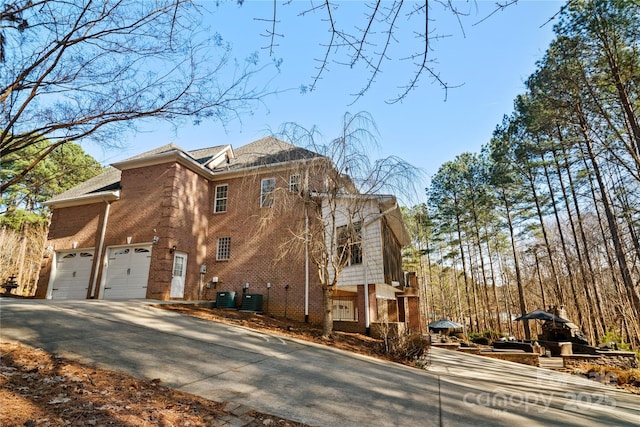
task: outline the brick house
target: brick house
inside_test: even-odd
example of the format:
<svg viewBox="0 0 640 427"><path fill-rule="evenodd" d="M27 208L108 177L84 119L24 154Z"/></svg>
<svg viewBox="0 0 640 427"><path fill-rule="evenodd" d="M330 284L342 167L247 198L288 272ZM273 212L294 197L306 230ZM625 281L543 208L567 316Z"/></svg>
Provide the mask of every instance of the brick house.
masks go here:
<svg viewBox="0 0 640 427"><path fill-rule="evenodd" d="M240 306L253 297L264 312L319 324L322 320L322 291L309 247L309 230L322 223L328 204L322 191L325 180L321 172L330 164L327 159L315 153L272 138L264 138L236 149L226 145L191 151L170 144L117 163L103 173L45 202L52 212L49 234L36 294L38 298L99 299L142 298L164 300L213 300L228 298L226 304ZM401 248L410 242L395 197L386 195L366 196L340 195L339 222L335 228L335 247L347 258L334 297L335 329L364 331L381 318L394 322L406 322L413 328L419 328L417 288L406 283L401 264ZM358 219L346 214L350 201L359 199ZM351 238L345 238L347 228L352 231ZM309 209L311 198L316 208Z"/></svg>

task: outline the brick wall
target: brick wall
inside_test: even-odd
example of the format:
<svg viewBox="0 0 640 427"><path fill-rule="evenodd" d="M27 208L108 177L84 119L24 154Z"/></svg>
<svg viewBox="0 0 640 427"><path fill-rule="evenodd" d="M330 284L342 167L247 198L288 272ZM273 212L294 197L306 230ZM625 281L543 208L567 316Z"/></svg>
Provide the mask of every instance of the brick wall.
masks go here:
<svg viewBox="0 0 640 427"><path fill-rule="evenodd" d="M207 237L208 254L207 261L208 269L206 279L208 283L214 275L219 281L216 287L210 286L202 296L207 299L214 299L217 291L234 291L242 296L243 284L249 283L248 293L263 294L263 310L268 309L271 314L287 317L298 320L304 320L305 278L304 241L300 238L304 229L304 210L302 202L297 196L288 192L289 176L292 171L280 170L238 176L219 180L211 184L212 192L216 185L228 184L227 212L214 214L211 208ZM312 263L309 270L310 284L309 320L314 323L321 323L322 295L315 268ZM273 207L260 207L261 182L262 178L277 178ZM231 255L229 260L217 260L217 244L220 237L231 237ZM267 283L272 285L267 292Z"/></svg>

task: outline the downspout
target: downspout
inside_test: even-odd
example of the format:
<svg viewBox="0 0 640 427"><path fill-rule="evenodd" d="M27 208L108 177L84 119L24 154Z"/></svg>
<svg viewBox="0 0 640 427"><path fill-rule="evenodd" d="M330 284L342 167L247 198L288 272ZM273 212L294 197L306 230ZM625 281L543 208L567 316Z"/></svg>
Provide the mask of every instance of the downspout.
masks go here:
<svg viewBox="0 0 640 427"><path fill-rule="evenodd" d="M308 204L305 199L305 323L309 323L309 227ZM308 188L308 168L305 171L305 180L304 184L305 198L309 197Z"/></svg>
<svg viewBox="0 0 640 427"><path fill-rule="evenodd" d="M96 258L96 262L91 288L91 298L94 299L96 298L96 286L99 272L102 262L102 255L104 242L106 233L107 225L110 209L110 201L105 201L106 204L104 216L98 249L98 254Z"/></svg>
<svg viewBox="0 0 640 427"><path fill-rule="evenodd" d="M368 270L367 261L368 263L367 251L365 250L366 242L366 223L362 228L362 252L364 272L364 293L365 315L365 325L366 335L370 335L370 310L369 303Z"/></svg>
<svg viewBox="0 0 640 427"><path fill-rule="evenodd" d="M309 323L309 240L308 236L309 228L309 222L308 213L305 208L305 323Z"/></svg>

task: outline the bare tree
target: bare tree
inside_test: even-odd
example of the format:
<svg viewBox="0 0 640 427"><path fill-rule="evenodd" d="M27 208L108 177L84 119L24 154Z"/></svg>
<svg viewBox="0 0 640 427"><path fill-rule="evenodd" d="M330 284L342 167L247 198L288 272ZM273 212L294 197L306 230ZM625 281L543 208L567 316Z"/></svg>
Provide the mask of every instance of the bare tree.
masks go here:
<svg viewBox="0 0 640 427"><path fill-rule="evenodd" d="M268 40L266 48L272 54L277 51L279 39L286 35L281 28L283 8L295 6L300 18L320 17L327 30L322 46L322 56L317 59L317 65L308 87L310 91L315 90L324 76L335 65L357 70L359 77L360 88L353 93L353 103L366 94L376 83L388 64L395 61L404 61L409 71L398 83L397 92L387 103L400 102L425 81L436 84L444 90L446 96L448 89L459 86L450 83L437 71L433 42L449 35L436 28L438 17L453 16L458 23L460 32L464 35L463 21L479 9L476 1L456 2L449 0L429 0L415 1L397 0L389 1L377 0L345 3L328 0L299 2L273 0L273 7L269 15L255 18L266 23L263 34ZM476 25L517 2L517 0L496 1L484 15L479 15ZM361 14L351 13L348 19L344 19L343 10L351 11L355 9Z"/></svg>
<svg viewBox="0 0 640 427"><path fill-rule="evenodd" d="M212 119L225 122L262 97L266 93L249 87L249 78L260 69L255 59L239 65L229 79L222 79L222 70L230 65L230 48L218 34L208 33L201 25L199 7L186 0L115 0L70 2L62 0L13 0L0 5L0 115L0 157L23 150L45 137L53 143L34 157L25 169L1 183L0 192L20 180L25 174L58 147L68 142L90 139L104 145L117 146L123 132L135 129L136 124L145 119L163 119L176 123L188 118L193 120Z"/></svg>
<svg viewBox="0 0 640 427"><path fill-rule="evenodd" d="M416 185L421 189L422 172L400 158L392 156L372 161L372 156L377 146L377 132L371 116L363 111L356 114L345 113L341 133L337 138L326 141L316 128L308 129L292 123L283 125L279 136L322 156L301 166L302 185L296 199L290 201L304 205L307 220L303 223L290 226L291 237L282 248L282 254L304 249L316 270L323 297L323 337L328 338L333 332L333 296L345 268L352 262L365 256L363 242L368 225L382 214L378 208L381 200L396 201L388 194L395 194L409 200L416 195ZM398 220L402 221L401 213Z"/></svg>

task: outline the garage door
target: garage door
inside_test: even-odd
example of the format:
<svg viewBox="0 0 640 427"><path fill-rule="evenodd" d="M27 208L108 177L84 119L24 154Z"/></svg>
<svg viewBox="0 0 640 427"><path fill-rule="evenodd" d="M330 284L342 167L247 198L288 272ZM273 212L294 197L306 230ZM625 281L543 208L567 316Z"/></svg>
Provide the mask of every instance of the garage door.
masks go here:
<svg viewBox="0 0 640 427"><path fill-rule="evenodd" d="M51 298L56 299L86 299L90 282L91 269L93 264L94 254L92 250L80 250L76 251L57 252L56 257L56 268L52 284Z"/></svg>
<svg viewBox="0 0 640 427"><path fill-rule="evenodd" d="M106 277L103 298L108 299L146 298L147 285L151 258L151 246L145 246L143 247L130 247L110 248L109 251Z"/></svg>

